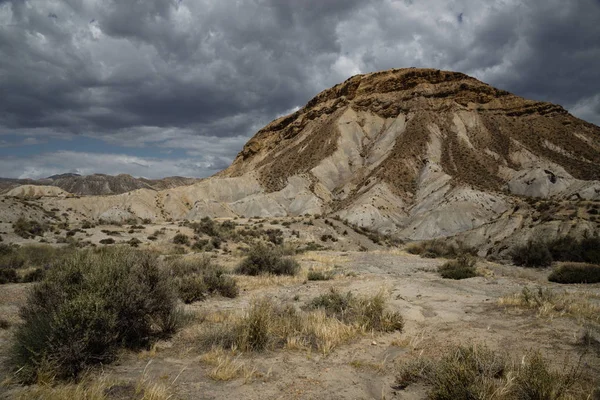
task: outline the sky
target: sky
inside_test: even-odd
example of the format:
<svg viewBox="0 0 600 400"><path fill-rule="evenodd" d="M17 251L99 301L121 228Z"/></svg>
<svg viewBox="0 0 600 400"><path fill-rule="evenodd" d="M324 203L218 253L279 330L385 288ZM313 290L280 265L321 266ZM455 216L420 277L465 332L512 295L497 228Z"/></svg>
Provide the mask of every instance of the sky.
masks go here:
<svg viewBox="0 0 600 400"><path fill-rule="evenodd" d="M393 68L424 67L463 72L499 88L527 98L558 103L578 117L600 126L600 0L217 0L0 0L0 177L39 178L66 172L120 174L157 178L176 175L198 177L209 176L228 166L247 140L269 121L298 109L318 93L356 74Z"/></svg>

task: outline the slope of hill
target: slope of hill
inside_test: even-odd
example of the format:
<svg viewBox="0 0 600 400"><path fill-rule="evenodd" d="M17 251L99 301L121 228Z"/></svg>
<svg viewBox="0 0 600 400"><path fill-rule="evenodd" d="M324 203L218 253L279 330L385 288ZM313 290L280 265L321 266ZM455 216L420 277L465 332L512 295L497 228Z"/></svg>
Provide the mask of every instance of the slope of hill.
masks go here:
<svg viewBox="0 0 600 400"><path fill-rule="evenodd" d="M144 187L132 192L102 198L60 199L49 200L53 208L71 209L83 218L124 218L134 216L159 220L188 218L195 219L205 216L282 216L306 214L326 214L340 217L353 223L416 240L461 234L471 244L493 246L522 231L525 238L536 234L538 227L551 236L572 232L598 232L598 222L591 219L577 220L558 218L562 212L554 212L555 219L535 220L535 202L526 203L526 198L549 199L555 202L583 200L595 202L600 200L600 128L574 117L558 105L525 99L495 88L461 73L411 68L358 75L317 95L305 107L290 115L277 119L258 132L244 147L230 167L218 174L195 184L155 192ZM125 186L110 186L103 177L98 184L59 186L68 191L93 192L99 187L116 193Z"/></svg>

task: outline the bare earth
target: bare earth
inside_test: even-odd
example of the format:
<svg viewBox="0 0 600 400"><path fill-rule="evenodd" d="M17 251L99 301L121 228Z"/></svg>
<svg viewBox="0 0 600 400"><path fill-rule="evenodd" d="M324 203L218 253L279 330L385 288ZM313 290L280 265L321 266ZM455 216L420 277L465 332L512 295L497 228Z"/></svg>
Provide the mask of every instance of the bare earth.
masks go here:
<svg viewBox="0 0 600 400"><path fill-rule="evenodd" d="M403 390L393 389L398 364L415 357L438 354L451 344L484 344L519 359L533 349L539 349L559 367L568 359L575 363L578 350L576 343L582 328L577 322L567 317L549 319L536 316L533 312L508 309L498 305L498 298L520 291L525 287L535 288L540 285L564 291L565 286L548 283L546 279L547 271L535 271L484 262L478 264L486 276L459 281L442 279L435 271L442 260L421 258L398 251L348 252L310 252L299 257L304 268L332 268L337 272L335 280L322 282L307 282L294 278L271 279L243 277L239 281L243 291L237 299L214 298L188 306L190 310L211 313L226 310L244 310L253 299L267 296L284 303L294 303L299 306L333 287L358 294L375 294L384 288L388 294L390 308L401 312L406 322L404 332L368 336L341 346L328 355L311 352L285 350L238 356L236 361L249 372L235 379L224 382L212 380L208 375L215 367L202 361L202 353L193 347L194 323L170 340L158 343L151 351L141 353L125 353L117 364L105 367L103 373L107 378L127 382L143 379L168 385L176 399L372 399L420 399L425 397L425 388L415 385ZM3 285L0 297L0 311L5 315L14 315L24 299L22 285ZM584 295L598 293L600 285L569 285L567 290L580 292ZM600 374L600 361L596 353L585 359L594 373ZM3 398L17 397L20 389L9 386L1 388ZM7 331L0 331L0 344L4 349L10 339Z"/></svg>

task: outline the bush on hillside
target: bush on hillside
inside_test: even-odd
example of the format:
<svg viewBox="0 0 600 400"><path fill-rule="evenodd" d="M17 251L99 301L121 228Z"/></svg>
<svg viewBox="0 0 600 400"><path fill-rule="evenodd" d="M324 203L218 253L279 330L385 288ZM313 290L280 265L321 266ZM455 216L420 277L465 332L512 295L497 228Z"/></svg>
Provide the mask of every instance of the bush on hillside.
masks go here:
<svg viewBox="0 0 600 400"><path fill-rule="evenodd" d="M511 252L512 260L515 265L533 268L546 267L550 266L553 260L552 255L549 250L547 244L540 242L529 241L524 245L514 247Z"/></svg>
<svg viewBox="0 0 600 400"><path fill-rule="evenodd" d="M578 240L571 237L564 237L555 240L549 243L548 247L552 255L554 261L562 261L581 262L595 264L600 264L600 238L595 237Z"/></svg>
<svg viewBox="0 0 600 400"><path fill-rule="evenodd" d="M95 252L85 251L74 254L49 270L44 280L33 288L20 312L23 323L17 328L12 359L16 377L25 382L33 382L40 376L49 374L59 379L74 379L82 372L93 365L109 363L114 360L120 347L135 349L147 346L154 338L169 333L176 328L176 298L170 278L160 267L156 257L148 253L122 249L104 249Z"/></svg>

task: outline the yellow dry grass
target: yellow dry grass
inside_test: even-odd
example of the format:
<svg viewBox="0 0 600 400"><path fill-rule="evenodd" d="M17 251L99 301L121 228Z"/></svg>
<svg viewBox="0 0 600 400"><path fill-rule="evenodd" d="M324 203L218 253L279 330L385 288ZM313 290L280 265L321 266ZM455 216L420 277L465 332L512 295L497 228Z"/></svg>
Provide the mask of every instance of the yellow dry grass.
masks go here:
<svg viewBox="0 0 600 400"><path fill-rule="evenodd" d="M238 275L235 278L240 289L250 291L267 287L278 286L290 286L300 284L306 280L306 271L301 271L301 273L295 276L273 275L269 274L256 276Z"/></svg>
<svg viewBox="0 0 600 400"><path fill-rule="evenodd" d="M323 354L328 354L338 346L366 333L364 328L355 324L347 324L335 318L327 316L323 310L319 309L312 311L296 311L292 308L281 307L266 299L254 301L252 306L245 315L234 312L221 313L211 316L212 323L206 319L202 324L188 328L185 334L185 339L188 344L197 343L206 346L210 346L213 353L217 347L227 351L236 350L246 351L251 349L256 345L253 341L259 331L265 338L261 345L267 348L283 348L289 350L315 350ZM210 353L202 357L211 357Z"/></svg>
<svg viewBox="0 0 600 400"><path fill-rule="evenodd" d="M255 367L249 367L245 361L241 360L241 353L237 353L235 349L227 350L216 347L201 356L200 361L214 367L209 371L208 376L215 381L227 381L239 378L243 378L245 383L249 383L256 377L260 375Z"/></svg>
<svg viewBox="0 0 600 400"><path fill-rule="evenodd" d="M502 306L513 307L524 309L536 310L538 316L550 318L564 316L572 317L581 322L589 321L597 323L600 323L600 295L596 293L586 291L572 292L539 288L532 290L528 288L524 288L521 292L500 298L497 303Z"/></svg>
<svg viewBox="0 0 600 400"><path fill-rule="evenodd" d="M97 377L88 376L76 383L56 384L53 382L40 384L26 388L14 397L22 400L29 399L60 400L107 400L111 398L109 391L122 389L128 394L139 400L167 400L173 398L174 392L172 387L175 382L176 378L167 385L160 383L153 382L144 370L142 376L135 382L120 382L105 375L101 375Z"/></svg>
<svg viewBox="0 0 600 400"><path fill-rule="evenodd" d="M383 373L386 371L387 355L383 360L379 362L375 362L363 360L355 359L350 362L349 365L356 369L361 370L371 370L377 373Z"/></svg>

